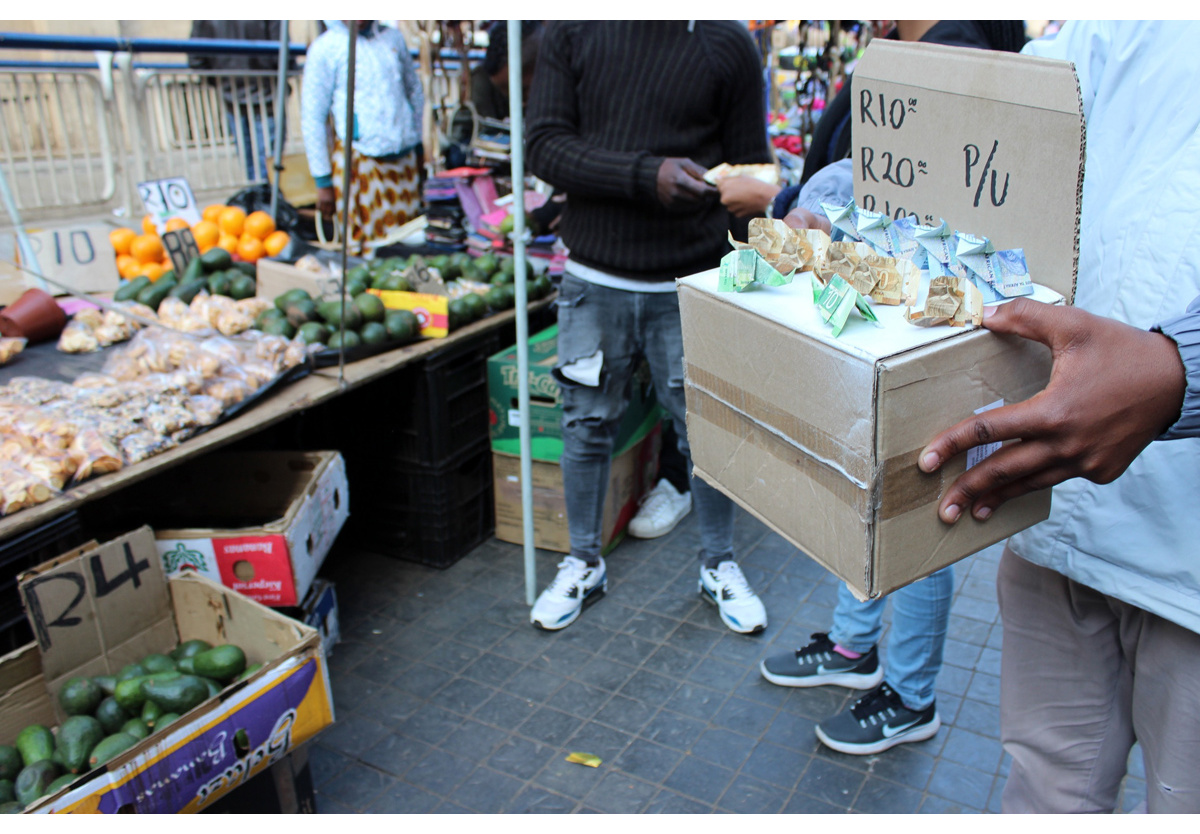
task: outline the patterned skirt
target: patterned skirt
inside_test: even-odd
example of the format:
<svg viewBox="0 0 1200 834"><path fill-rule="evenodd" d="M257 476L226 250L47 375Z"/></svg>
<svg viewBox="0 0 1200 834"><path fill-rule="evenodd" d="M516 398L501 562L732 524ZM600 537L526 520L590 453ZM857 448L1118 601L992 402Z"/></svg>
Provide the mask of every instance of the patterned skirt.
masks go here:
<svg viewBox="0 0 1200 834"><path fill-rule="evenodd" d="M357 154L351 155L350 197L349 254L369 257L382 240L417 214L420 204L419 182L415 150L391 162ZM332 156L333 178L339 228L342 224L344 151L340 139L336 144Z"/></svg>

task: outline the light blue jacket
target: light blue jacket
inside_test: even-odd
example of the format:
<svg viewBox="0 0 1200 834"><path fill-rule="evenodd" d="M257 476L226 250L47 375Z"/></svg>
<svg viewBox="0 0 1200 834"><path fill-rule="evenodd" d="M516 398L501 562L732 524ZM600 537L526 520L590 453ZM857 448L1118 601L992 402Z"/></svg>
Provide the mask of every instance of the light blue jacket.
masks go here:
<svg viewBox="0 0 1200 834"><path fill-rule="evenodd" d="M356 45L353 147L357 153L373 157L386 157L408 152L420 144L422 135L424 94L420 79L400 31L373 22L367 32L358 35ZM310 171L319 186L328 185L332 168L326 126L328 116L332 110L337 137L345 143L346 139L346 103L349 38L346 26L341 20L326 20L327 30L312 43L305 59L302 96L302 133Z"/></svg>
<svg viewBox="0 0 1200 834"><path fill-rule="evenodd" d="M1011 549L1028 560L1057 571L1081 583L1200 633L1200 429L1198 425L1200 329L1196 313L1179 318L1200 293L1200 111L1193 94L1200 74L1200 22L1114 22L1071 21L1055 38L1030 42L1025 53L1075 62L1088 126L1080 235L1080 258L1075 305L1147 330L1157 324L1178 342L1188 373L1188 393L1182 417L1164 437L1187 438L1151 444L1115 482L1102 486L1077 478L1054 488L1051 518L1010 539Z"/></svg>

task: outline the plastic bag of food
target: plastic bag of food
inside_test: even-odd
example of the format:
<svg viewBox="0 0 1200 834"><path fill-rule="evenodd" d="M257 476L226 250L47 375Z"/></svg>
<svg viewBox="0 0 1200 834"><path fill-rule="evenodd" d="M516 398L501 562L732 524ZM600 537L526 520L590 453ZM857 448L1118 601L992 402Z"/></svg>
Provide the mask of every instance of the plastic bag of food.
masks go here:
<svg viewBox="0 0 1200 834"><path fill-rule="evenodd" d="M91 477L116 471L124 466L121 450L118 445L95 428L85 428L77 434L68 451L75 466L74 480L75 484Z"/></svg>
<svg viewBox="0 0 1200 834"><path fill-rule="evenodd" d="M209 426L219 421L224 411L224 405L221 400L211 396L202 394L189 397L186 401L186 405L193 415L198 426Z"/></svg>
<svg viewBox="0 0 1200 834"><path fill-rule="evenodd" d="M0 366L7 364L15 356L25 349L27 343L27 339L22 337L7 337L5 338L0 338Z"/></svg>
<svg viewBox="0 0 1200 834"><path fill-rule="evenodd" d="M0 516L11 514L19 510L42 503L53 497L58 491L41 479L27 471L22 467L8 461L0 461Z"/></svg>
<svg viewBox="0 0 1200 834"><path fill-rule="evenodd" d="M18 376L11 379L0 391L0 397L7 401L32 405L39 405L58 399L69 398L71 386L64 383L38 377Z"/></svg>
<svg viewBox="0 0 1200 834"><path fill-rule="evenodd" d="M119 443L121 451L127 465L133 464L174 447L178 443L171 438L158 435L146 428L124 437Z"/></svg>
<svg viewBox="0 0 1200 834"><path fill-rule="evenodd" d="M94 352L100 349L101 345L93 326L81 321L76 318L69 322L63 330L56 346L59 351L73 354Z"/></svg>

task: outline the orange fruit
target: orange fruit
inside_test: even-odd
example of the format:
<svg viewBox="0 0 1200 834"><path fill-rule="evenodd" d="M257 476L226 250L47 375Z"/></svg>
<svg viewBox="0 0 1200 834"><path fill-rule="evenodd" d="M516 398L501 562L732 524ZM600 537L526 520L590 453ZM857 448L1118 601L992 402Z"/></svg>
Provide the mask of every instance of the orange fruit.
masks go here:
<svg viewBox="0 0 1200 834"><path fill-rule="evenodd" d="M166 222L165 231L176 231L189 228L188 222L182 218L177 217L171 218Z"/></svg>
<svg viewBox="0 0 1200 834"><path fill-rule="evenodd" d="M288 233L283 231L276 231L269 235L264 241L264 246L267 255L273 257L277 255L286 247L290 240Z"/></svg>
<svg viewBox="0 0 1200 834"><path fill-rule="evenodd" d="M110 232L110 241L115 251L118 256L129 256L131 244L138 234L133 230L126 228L119 228Z"/></svg>
<svg viewBox="0 0 1200 834"><path fill-rule="evenodd" d="M148 214L143 217L141 225L144 234L157 234L156 225L152 217Z"/></svg>
<svg viewBox="0 0 1200 834"><path fill-rule="evenodd" d="M149 263L141 266L138 274L147 276L153 282L157 281L167 270L159 263Z"/></svg>
<svg viewBox="0 0 1200 834"><path fill-rule="evenodd" d="M203 220L192 227L192 232L198 247L203 251L217 244L220 238L221 234L220 228L215 221Z"/></svg>
<svg viewBox="0 0 1200 834"><path fill-rule="evenodd" d="M219 216L218 224L221 231L236 237L242 234L246 218L246 213L241 208L235 207L226 207Z"/></svg>
<svg viewBox="0 0 1200 834"><path fill-rule="evenodd" d="M237 254L245 261L252 263L267 254L265 247L262 241L256 237L249 234L244 234L239 241L237 248Z"/></svg>
<svg viewBox="0 0 1200 834"><path fill-rule="evenodd" d="M244 232L254 236L260 240L264 240L275 231L275 223L269 214L263 211L255 211L246 218L244 226Z"/></svg>
<svg viewBox="0 0 1200 834"><path fill-rule="evenodd" d="M131 245L130 252L142 264L161 261L164 255L164 249L160 238L153 234L145 234L135 238Z"/></svg>
<svg viewBox="0 0 1200 834"><path fill-rule="evenodd" d="M202 220L214 223L218 221L220 214L228 207L223 204L212 204L204 208L202 214Z"/></svg>
<svg viewBox="0 0 1200 834"><path fill-rule="evenodd" d="M133 278L140 274L141 266L140 262L134 256L127 254L122 254L117 256L116 261L117 269L119 274L122 278L129 279Z"/></svg>
<svg viewBox="0 0 1200 834"><path fill-rule="evenodd" d="M232 254L236 251L239 241L237 237L230 234L222 233L220 236L216 246L223 249Z"/></svg>

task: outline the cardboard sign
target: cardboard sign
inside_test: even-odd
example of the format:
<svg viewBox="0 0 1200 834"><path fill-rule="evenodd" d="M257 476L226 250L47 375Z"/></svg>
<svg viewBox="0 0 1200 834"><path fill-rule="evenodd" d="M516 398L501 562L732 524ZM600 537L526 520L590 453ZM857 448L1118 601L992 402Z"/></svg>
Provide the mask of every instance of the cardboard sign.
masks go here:
<svg viewBox="0 0 1200 834"><path fill-rule="evenodd" d="M166 224L169 219L176 217L182 218L191 226L201 221L202 217L189 183L185 177L176 177L139 183L137 187L147 214L152 218L160 236L164 233Z"/></svg>
<svg viewBox="0 0 1200 834"><path fill-rule="evenodd" d="M1078 224L1084 142L1078 86L1071 63L1006 53L923 44L874 40L860 59L853 77L852 126L855 200L859 207L897 218L915 214L923 225L945 220L952 229L990 238L998 249L1023 248L1033 281L1049 287L1072 300L1078 256Z"/></svg>
<svg viewBox="0 0 1200 834"><path fill-rule="evenodd" d="M108 236L113 227L102 224L91 224L84 226L29 232L29 238L42 275L51 280L82 292L108 292L117 290L120 281ZM37 286L36 278L28 275L24 282L30 286ZM49 289L52 294L61 294L65 291L52 284Z"/></svg>
<svg viewBox="0 0 1200 834"><path fill-rule="evenodd" d="M190 228L162 233L162 238L164 246L172 262L173 268L178 276L182 276L188 265L193 260L201 255Z"/></svg>

